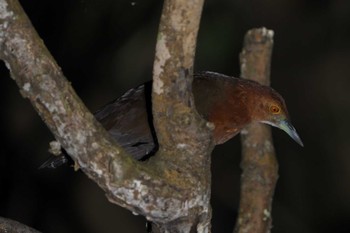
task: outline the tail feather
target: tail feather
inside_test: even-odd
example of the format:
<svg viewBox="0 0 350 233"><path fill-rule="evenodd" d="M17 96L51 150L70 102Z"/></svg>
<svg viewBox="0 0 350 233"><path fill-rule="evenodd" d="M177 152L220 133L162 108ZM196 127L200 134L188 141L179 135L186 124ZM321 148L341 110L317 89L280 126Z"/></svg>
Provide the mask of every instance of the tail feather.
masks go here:
<svg viewBox="0 0 350 233"><path fill-rule="evenodd" d="M42 164L39 168L40 169L46 169L46 168L50 169L54 169L63 165L71 161L70 157L62 153L63 154L61 154L57 156L52 156Z"/></svg>

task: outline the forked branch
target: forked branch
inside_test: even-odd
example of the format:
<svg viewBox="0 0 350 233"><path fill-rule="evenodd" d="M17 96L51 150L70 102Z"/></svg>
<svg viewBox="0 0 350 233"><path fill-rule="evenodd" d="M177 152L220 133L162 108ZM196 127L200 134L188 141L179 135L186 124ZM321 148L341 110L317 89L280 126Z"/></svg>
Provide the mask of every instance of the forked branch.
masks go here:
<svg viewBox="0 0 350 233"><path fill-rule="evenodd" d="M192 70L196 40L203 0L169 0L165 1L160 27L154 71L153 108L156 129L159 136L160 151L148 164L135 161L118 146L90 113L76 94L38 35L17 0L0 0L0 58L5 62L18 86L22 95L29 100L56 138L81 169L103 189L111 201L134 212L145 216L165 232L187 232L191 231L210 232L210 154L213 146L210 141L210 126L196 113L191 92Z"/></svg>

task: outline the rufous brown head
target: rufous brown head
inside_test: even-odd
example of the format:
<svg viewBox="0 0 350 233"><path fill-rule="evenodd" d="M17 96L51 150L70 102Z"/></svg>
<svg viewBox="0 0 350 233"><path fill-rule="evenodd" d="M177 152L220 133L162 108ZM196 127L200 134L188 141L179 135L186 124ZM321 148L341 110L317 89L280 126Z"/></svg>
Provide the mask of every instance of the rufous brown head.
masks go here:
<svg viewBox="0 0 350 233"><path fill-rule="evenodd" d="M254 105L250 105L252 113L253 121L257 121L260 122L265 123L278 128L284 131L294 140L300 145L303 146L303 143L298 134L296 130L291 123L290 119L285 102L281 95L271 88L266 86L261 86L255 91L256 95L253 97Z"/></svg>

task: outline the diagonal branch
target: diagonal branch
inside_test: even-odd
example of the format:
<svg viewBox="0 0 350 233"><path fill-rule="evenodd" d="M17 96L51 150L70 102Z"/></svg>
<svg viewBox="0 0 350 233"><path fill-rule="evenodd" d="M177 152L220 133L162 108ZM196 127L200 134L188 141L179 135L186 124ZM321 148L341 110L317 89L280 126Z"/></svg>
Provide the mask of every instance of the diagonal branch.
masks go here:
<svg viewBox="0 0 350 233"><path fill-rule="evenodd" d="M40 116L60 143L85 173L103 188L112 200L136 212L136 208L130 201L130 190L140 189L139 185L135 188L135 181L139 177L147 176L146 168L141 167L126 154L116 145L109 135L95 119L76 94L70 84L65 78L61 70L45 46L33 27L17 0L0 0L0 56L5 62L11 73L11 77L15 80L23 97L28 98ZM132 176L128 173L132 169ZM117 189L122 186L124 190Z"/></svg>
<svg viewBox="0 0 350 233"><path fill-rule="evenodd" d="M278 176L278 166L272 141L271 132L269 126L257 123L247 126L241 133L242 145L242 159L241 166L243 170L241 178L241 192L239 213L234 232L239 233L265 233L270 232L271 224L271 208L274 191ZM241 67L241 77L253 80L265 85L269 85L270 81L270 69L273 40L273 31L263 28L250 30L246 35L244 41L244 47L240 55Z"/></svg>

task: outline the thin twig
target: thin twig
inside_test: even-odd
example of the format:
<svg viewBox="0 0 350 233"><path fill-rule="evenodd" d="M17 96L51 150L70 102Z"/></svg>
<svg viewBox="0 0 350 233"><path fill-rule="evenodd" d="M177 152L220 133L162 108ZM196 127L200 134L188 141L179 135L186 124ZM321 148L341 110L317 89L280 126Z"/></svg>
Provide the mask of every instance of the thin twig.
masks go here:
<svg viewBox="0 0 350 233"><path fill-rule="evenodd" d="M241 178L241 186L239 210L239 214L234 231L236 233L265 233L270 232L271 224L271 208L274 191L278 176L278 166L273 146L270 127L262 124L256 123L245 128L241 133L242 145L242 158L241 167L243 171ZM270 67L273 42L273 31L263 28L250 30L246 35L244 41L244 47L240 55L241 69L241 77L253 80L265 85L269 85L270 81Z"/></svg>

